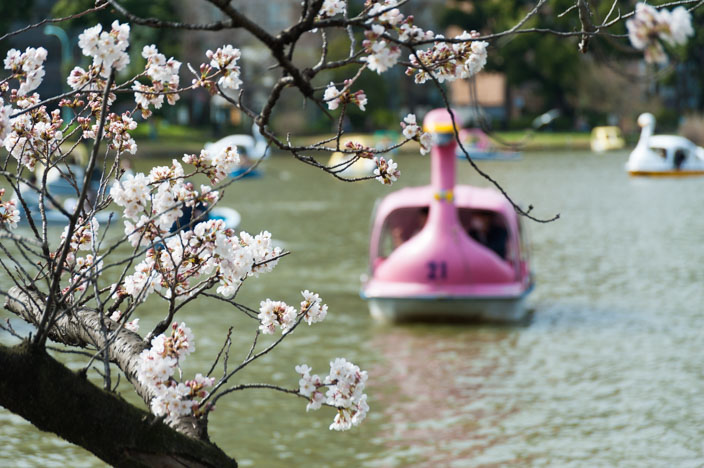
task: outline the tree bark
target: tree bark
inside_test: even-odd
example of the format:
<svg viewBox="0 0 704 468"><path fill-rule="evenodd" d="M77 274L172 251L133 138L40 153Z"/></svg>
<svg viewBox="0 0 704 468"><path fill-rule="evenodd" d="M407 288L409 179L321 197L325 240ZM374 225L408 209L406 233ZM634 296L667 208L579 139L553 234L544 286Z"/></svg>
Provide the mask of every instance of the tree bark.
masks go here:
<svg viewBox="0 0 704 468"><path fill-rule="evenodd" d="M13 348L0 347L0 405L20 415L42 430L54 432L69 441L85 448L107 462L117 466L156 466L161 467L182 466L236 466L236 462L209 441L204 421L191 416L181 416L167 424L155 421L155 417L87 381L85 377L71 371L47 354L45 350L27 343ZM61 313L50 327L48 335L53 341L77 347L91 346L100 349L107 348L109 360L118 366L148 406L154 396L148 387L141 384L137 376L140 353L148 346L139 335L123 328L108 318L103 320L107 333L101 324L100 312L89 309L71 309ZM37 327L42 322L43 300L41 293L13 287L8 292L4 307Z"/></svg>
<svg viewBox="0 0 704 468"><path fill-rule="evenodd" d="M72 346L85 347L90 345L100 350L107 346L109 360L118 366L143 400L149 406L151 400L154 396L151 390L140 382L137 376L140 353L147 348L147 343L136 333L120 327L117 323L105 318L103 321L108 329L108 336L103 332L99 312L89 309L72 309L72 310L61 313L50 328L48 335L53 341ZM40 294L34 291L24 291L18 287L12 287L8 292L4 307L28 322L38 326L41 322L44 302ZM179 416L169 423L174 429L190 437L208 441L207 430L202 421L190 416Z"/></svg>
<svg viewBox="0 0 704 468"><path fill-rule="evenodd" d="M73 372L47 354L44 350L31 347L28 341L13 347L0 346L0 405L21 416L41 430L52 432L72 443L85 448L107 463L119 467L236 467L237 463L213 443L192 438L178 432L146 412L133 406L116 395L98 388L83 376Z"/></svg>

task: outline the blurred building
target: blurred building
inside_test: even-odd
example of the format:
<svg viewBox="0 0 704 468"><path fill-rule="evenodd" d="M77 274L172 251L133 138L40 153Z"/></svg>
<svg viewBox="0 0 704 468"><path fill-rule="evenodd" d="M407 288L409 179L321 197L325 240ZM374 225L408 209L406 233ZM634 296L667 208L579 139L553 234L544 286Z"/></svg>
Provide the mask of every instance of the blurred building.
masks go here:
<svg viewBox="0 0 704 468"><path fill-rule="evenodd" d="M465 118L476 118L477 112L482 113L492 121L506 121L510 114L510 108L508 96L509 91L507 86L505 74L493 72L481 72L473 78L468 80L457 80L450 83L450 94L452 103L455 108L462 109Z"/></svg>

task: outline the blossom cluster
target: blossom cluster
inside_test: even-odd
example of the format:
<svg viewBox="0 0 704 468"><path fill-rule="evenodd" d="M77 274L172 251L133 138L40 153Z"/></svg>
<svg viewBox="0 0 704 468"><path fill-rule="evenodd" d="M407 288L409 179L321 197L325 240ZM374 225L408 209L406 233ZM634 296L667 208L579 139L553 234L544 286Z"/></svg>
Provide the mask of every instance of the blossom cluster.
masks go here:
<svg viewBox="0 0 704 468"><path fill-rule="evenodd" d="M85 91L88 101L86 106L91 112L90 116L78 115L76 121L82 130L82 138L89 139L105 138L110 148L119 154L125 152L135 153L137 149L136 143L129 133L138 126L128 111L121 114L111 113L106 117L104 135L97 135L99 127L98 120L103 101L103 91L107 84L103 78L109 77L111 70L120 71L128 65L130 60L126 50L129 45L130 25L113 21L110 31L103 31L102 25L98 24L85 30L79 36L79 44L84 55L94 58L91 66L86 70L78 66L74 67L67 78L67 84L75 91ZM71 98L60 101L60 106L75 108L81 108L86 104L82 99L80 93ZM114 93L109 92L107 98L109 106L117 99ZM134 98L141 109L140 98L144 96L140 94Z"/></svg>
<svg viewBox="0 0 704 468"><path fill-rule="evenodd" d="M427 154L430 150L432 143L432 135L427 132L423 132L417 122L415 114L407 114L402 123L401 121L402 132L405 138L419 141L421 154Z"/></svg>
<svg viewBox="0 0 704 468"><path fill-rule="evenodd" d="M46 161L51 153L57 150L64 136L60 129L63 122L58 109L48 113L45 106L40 106L30 111L19 115L9 120L9 127L0 131L0 134L7 133L3 141L5 148L17 161L32 171L38 161ZM26 96L13 95L16 99L15 103L20 109L32 107L39 103L40 99L38 94L34 93ZM0 117L0 121L5 120Z"/></svg>
<svg viewBox="0 0 704 468"><path fill-rule="evenodd" d="M182 165L176 160L172 160L172 166L159 166L152 168L148 176L142 173L131 174L118 181L112 186L110 193L115 203L124 208L125 226L125 234L129 236L132 245L147 244L157 239L159 235L168 232L176 221L183 215L182 206L192 207L199 203L212 203L218 199L219 193L206 186L201 186L200 194L195 190L193 184L184 181L185 175Z"/></svg>
<svg viewBox="0 0 704 468"><path fill-rule="evenodd" d="M9 105L5 105L4 99L0 98L0 145L2 145L10 130L11 121L10 117L12 113L12 107Z"/></svg>
<svg viewBox="0 0 704 468"><path fill-rule="evenodd" d="M98 248L97 244L99 228L100 228L98 220L94 217L87 219L88 220L79 217L76 223L72 236L68 240L68 234L69 226L65 227L60 237L61 243L59 248L54 255L58 255L58 253L66 242L70 243L64 266L65 271L69 273L70 277L69 284L62 291L63 294L71 293L76 291L81 292L86 290L90 279L95 277L102 271L103 265L103 256L96 256L91 253L81 257L76 255L80 250L96 252Z"/></svg>
<svg viewBox="0 0 704 468"><path fill-rule="evenodd" d="M367 1L364 5L369 9L368 14L371 18L367 23L372 23L371 30L365 31L365 39L362 44L368 56L361 59L367 62L369 69L380 74L395 66L401 56L401 49L387 38L383 37L393 31L400 32L402 24L413 21L411 17L405 18L396 7L399 0L385 0L377 2Z"/></svg>
<svg viewBox="0 0 704 468"><path fill-rule="evenodd" d="M436 42L427 50L420 50L409 56L411 64L406 71L408 76L415 74L414 81L421 84L426 82L432 76L440 82L451 81L468 78L473 76L485 67L487 59L487 42L476 40L480 35L477 31L464 32L453 39L463 42L451 43L442 41L443 36L439 35L435 36Z"/></svg>
<svg viewBox="0 0 704 468"><path fill-rule="evenodd" d="M130 26L127 24L121 24L116 20L112 23L110 31L103 31L101 23L95 26L87 29L79 35L79 39L78 44L85 56L93 57L93 65L99 68L101 76L107 78L113 68L117 71L121 71L129 64L130 60L129 56L126 51L129 45L129 40Z"/></svg>
<svg viewBox="0 0 704 468"><path fill-rule="evenodd" d="M428 41L435 38L435 34L431 31L426 31L414 25L414 16L404 16L397 7L399 0L385 0L379 1L367 0L366 5L369 9L368 14L371 18L368 22L371 26L371 30L366 31L363 46L369 57L363 58L370 69L380 74L395 66L401 56L401 49L391 41L392 33L396 33L399 41L412 43L422 41Z"/></svg>
<svg viewBox="0 0 704 468"><path fill-rule="evenodd" d="M4 61L5 69L10 70L13 77L20 81L20 85L18 91L18 95L25 95L29 92L37 88L41 83L45 74L43 64L47 56L47 51L42 47L37 48L29 47L22 53L15 49L9 50Z"/></svg>
<svg viewBox="0 0 704 468"><path fill-rule="evenodd" d="M99 229L99 223L97 218L93 217L87 220L79 218L74 229L74 231L70 240L70 250L74 252L80 250L91 250L95 247L94 242L97 238ZM68 235L69 226L66 226L60 237L61 243L64 243Z"/></svg>
<svg viewBox="0 0 704 468"><path fill-rule="evenodd" d="M150 405L152 412L158 416L165 416L168 421L184 415L191 415L199 416L209 409L202 406L202 400L208 396L206 389L214 384L215 379L197 374L194 379L184 382L178 382L174 377L175 372L183 358L192 353L195 349L193 332L184 323L180 324L173 322L171 336L159 335L151 339L150 348L143 351L139 357L139 366L137 372L138 379L141 383L149 388L153 395Z"/></svg>
<svg viewBox="0 0 704 468"><path fill-rule="evenodd" d="M351 80L345 80L345 86L342 91L338 90L333 82L328 85L324 93L323 100L328 104L328 109L333 110L337 109L340 104L348 103L352 103L358 106L360 110L364 111L367 103L367 97L363 90L359 90L351 94L348 88L351 84Z"/></svg>
<svg viewBox="0 0 704 468"><path fill-rule="evenodd" d="M304 298L300 305L300 310L304 315L304 319L310 326L311 324L323 321L327 315L328 306L322 303L319 295L308 290L301 291L301 293Z"/></svg>
<svg viewBox="0 0 704 468"><path fill-rule="evenodd" d="M67 83L71 89L76 90L82 89L86 85L91 82L94 77L91 72L96 69L92 67L87 71L79 66L77 66L72 69L67 78ZM92 90L94 87L89 87L88 89Z"/></svg>
<svg viewBox="0 0 704 468"><path fill-rule="evenodd" d="M264 232L255 237L243 232L239 238L220 220L200 221L196 218L188 221L196 223L192 230L181 230L172 234L174 224L183 214L182 208L215 203L220 195L207 186L201 185L199 194L190 183L183 181L183 167L174 159L172 166L154 167L148 176L141 173L127 176L113 186L110 193L116 203L124 208L125 232L133 246L159 244L159 248L150 248L147 252L145 259L136 266L134 274L126 277L123 284L115 287L115 293L128 295L140 301L156 290L168 297L194 294L197 283L205 276L221 282L218 292L224 295L231 295L248 274L254 276L273 268L281 252L279 248L272 248L270 233Z"/></svg>
<svg viewBox="0 0 704 468"><path fill-rule="evenodd" d="M210 50L206 51L206 56L210 61L210 66L220 71L222 74L218 81L218 85L225 90L238 90L242 83L240 76L240 67L236 64L241 56L240 50L230 45L225 45L214 52Z"/></svg>
<svg viewBox="0 0 704 468"><path fill-rule="evenodd" d="M135 92L135 102L142 112L143 117L146 118L152 114L148 107L151 105L158 110L163 104L165 95L168 103L172 105L180 98L177 92L179 84L179 71L181 63L172 57L167 60L165 56L159 52L155 45L149 45L143 47L142 56L147 59L146 74L152 82L151 86L145 85L138 81L133 82L132 88Z"/></svg>
<svg viewBox="0 0 704 468"><path fill-rule="evenodd" d="M5 189L0 187L0 225L7 228L15 229L20 219L20 214L18 209L16 200L12 199L4 202L2 199L5 193Z"/></svg>
<svg viewBox="0 0 704 468"><path fill-rule="evenodd" d="M96 257L92 254L88 254L83 257L76 257L72 254L67 259L67 266L71 274L70 285L63 292L71 290L81 292L85 291L89 283L89 279L95 276L102 271L103 265L102 257Z"/></svg>
<svg viewBox="0 0 704 468"><path fill-rule="evenodd" d="M138 149L135 141L129 132L137 128L137 123L131 116L131 112L127 111L119 115L111 112L107 117L105 123L103 136L108 143L109 149L115 150L117 154L128 152L134 155ZM92 120L85 118L79 118L78 121L83 128L82 137L88 139L96 139L99 127L98 123L91 124Z"/></svg>
<svg viewBox="0 0 704 468"><path fill-rule="evenodd" d="M75 91L81 92L74 95L69 99L62 99L59 103L60 107L72 108L77 115L76 121L80 126L83 131L83 138L90 138L95 139L99 127L97 123L102 108L104 92L107 85L107 80L100 77L102 65L92 65L86 70L76 65L67 78L67 84ZM111 91L107 95L107 105L112 106L116 99L115 93ZM84 109L90 110L89 116L81 115ZM83 100L86 98L87 102Z"/></svg>
<svg viewBox="0 0 704 468"><path fill-rule="evenodd" d="M385 185L391 185L397 180L400 175L397 164L391 159L387 160L381 156L375 156L373 149L357 142L352 141L348 141L345 145L346 154L354 153L355 158L360 158L372 160L376 166L373 172L375 179Z"/></svg>
<svg viewBox="0 0 704 468"><path fill-rule="evenodd" d="M374 24L371 31L365 31L365 39L362 44L365 50L368 55L361 59L366 62L369 69L380 74L385 72L396 65L401 55L401 49L388 40L381 38L386 31L382 25Z"/></svg>
<svg viewBox="0 0 704 468"><path fill-rule="evenodd" d="M212 184L217 184L226 178L240 163L240 159L236 146L227 146L224 150L217 152L207 149L202 149L199 155L191 154L185 154L183 160L185 163L193 165L207 176Z"/></svg>
<svg viewBox="0 0 704 468"><path fill-rule="evenodd" d="M670 11L664 9L658 10L651 6L644 3L637 3L634 17L626 22L630 42L636 49L644 51L645 60L650 63L667 63L667 57L660 40L670 45L681 45L686 43L688 37L694 34L691 22L691 13L684 7L678 7Z"/></svg>
<svg viewBox="0 0 704 468"><path fill-rule="evenodd" d="M304 364L296 366L295 371L302 375L299 381L299 394L309 398L306 410L317 410L324 404L336 407L338 411L329 430L347 430L360 424L364 420L369 409L364 389L368 376L366 371L361 371L359 367L343 358L338 358L330 363L330 372L323 380L316 374L311 375L311 368ZM325 394L321 391L321 387L327 387Z"/></svg>
<svg viewBox="0 0 704 468"><path fill-rule="evenodd" d="M327 314L328 306L322 303L318 294L306 290L301 292L304 298L300 305L300 313L292 306L287 305L284 301L272 301L270 298L260 302L260 307L258 317L260 324L259 329L265 334L273 334L278 326L284 334L288 332L295 324L298 318L303 314L303 319L310 325L324 320Z"/></svg>
<svg viewBox="0 0 704 468"><path fill-rule="evenodd" d="M396 6L399 4L398 0L386 0L374 2L367 0L370 29L366 31L363 46L368 55L363 58L370 70L375 71L380 74L395 66L401 55L401 49L391 41L395 32L399 41L412 44L420 42L436 41L426 50L417 50L409 56L410 64L405 73L409 75L415 75L415 83L424 83L432 76L441 82L471 77L480 71L486 65L488 42L478 40L479 34L475 31L463 33L453 38L453 42L447 42L443 36L423 29L415 25L413 16L404 16Z"/></svg>
<svg viewBox="0 0 704 468"><path fill-rule="evenodd" d="M324 0L319 13L319 18L327 18L332 17L338 14L344 14L346 11L346 0Z"/></svg>
<svg viewBox="0 0 704 468"><path fill-rule="evenodd" d="M209 220L196 224L192 230L180 231L166 240L162 248L152 248L147 251L145 259L136 266L133 274L126 277L120 286L115 286L115 293L119 295L129 295L140 302L155 290L168 298L174 296L182 298L196 293L199 287L208 285L202 281L207 279L214 283L220 283L216 291L227 298L235 293L242 282L249 276L255 276L272 270L277 263L282 250L278 247L271 247L271 234L265 231L256 236L252 236L242 231L238 238L231 229L226 229L223 220Z"/></svg>
<svg viewBox="0 0 704 468"><path fill-rule="evenodd" d="M374 158L377 165L374 171L375 179L385 185L392 185L397 180L400 175L397 164L392 159L386 160L383 156L378 156Z"/></svg>
<svg viewBox="0 0 704 468"><path fill-rule="evenodd" d="M282 301L274 301L267 299L261 302L258 317L260 324L259 329L265 334L273 334L278 325L284 333L288 332L296 322L297 315L297 310L293 307L288 305Z"/></svg>

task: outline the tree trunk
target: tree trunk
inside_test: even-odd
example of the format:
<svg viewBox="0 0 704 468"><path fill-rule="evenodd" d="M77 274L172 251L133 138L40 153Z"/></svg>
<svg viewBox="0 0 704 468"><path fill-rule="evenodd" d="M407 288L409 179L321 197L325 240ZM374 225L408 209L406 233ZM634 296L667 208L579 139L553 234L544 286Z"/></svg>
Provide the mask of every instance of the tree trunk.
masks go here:
<svg viewBox="0 0 704 468"><path fill-rule="evenodd" d="M53 323L49 331L49 337L56 342L72 346L85 347L91 345L98 350L107 347L109 360L122 370L125 376L148 406L154 396L149 388L141 383L137 377L139 362L139 354L148 346L139 335L121 327L116 323L108 319L103 319L110 339L102 328L100 313L90 309L73 309L61 313ZM18 287L12 287L8 292L5 304L6 309L16 314L28 322L37 326L42 322L43 307L42 296L35 291L23 290ZM172 427L186 436L207 441L207 430L204 420L199 420L189 415L182 415L169 422Z"/></svg>
<svg viewBox="0 0 704 468"><path fill-rule="evenodd" d="M41 430L55 433L70 442L85 448L107 463L120 467L236 467L237 463L214 444L209 442L192 438L178 432L146 412L130 404L116 395L98 388L83 376L73 372L47 354L44 350L36 350L25 342L13 347L0 346L0 405L21 416Z"/></svg>

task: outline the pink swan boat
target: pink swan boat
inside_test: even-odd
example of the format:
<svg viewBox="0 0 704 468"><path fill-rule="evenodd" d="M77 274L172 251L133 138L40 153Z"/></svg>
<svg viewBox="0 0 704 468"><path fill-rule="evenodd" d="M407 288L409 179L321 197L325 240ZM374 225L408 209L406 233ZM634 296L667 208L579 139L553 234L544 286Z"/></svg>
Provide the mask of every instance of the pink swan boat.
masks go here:
<svg viewBox="0 0 704 468"><path fill-rule="evenodd" d="M401 189L383 198L376 206L370 241L370 271L362 286L361 297L368 300L371 316L386 322L449 320L519 321L526 317L525 299L533 286L526 249L522 239L520 221L511 204L496 190L455 184L456 144L449 112L443 108L428 112L424 120L424 130L435 134L435 143L431 152L431 185Z"/></svg>
<svg viewBox="0 0 704 468"><path fill-rule="evenodd" d="M468 129L460 129L459 134L460 140L465 150L473 160L515 161L521 158L521 153L516 151L505 151L497 149L494 147L488 135L482 130L478 128L472 128ZM461 148L457 147L456 154L459 159L465 159L466 157L464 152Z"/></svg>

